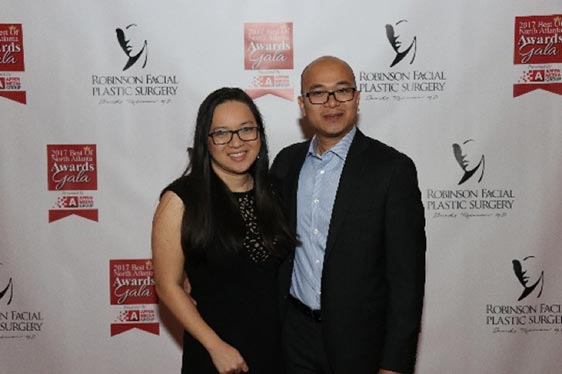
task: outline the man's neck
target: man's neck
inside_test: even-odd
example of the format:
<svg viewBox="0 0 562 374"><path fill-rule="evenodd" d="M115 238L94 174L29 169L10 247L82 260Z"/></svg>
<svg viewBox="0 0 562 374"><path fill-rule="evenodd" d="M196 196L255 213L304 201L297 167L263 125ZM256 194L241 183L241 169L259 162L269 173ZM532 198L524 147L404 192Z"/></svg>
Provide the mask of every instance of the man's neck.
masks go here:
<svg viewBox="0 0 562 374"><path fill-rule="evenodd" d="M316 154L321 155L332 148L337 144L348 134L356 127L352 127L350 130L345 133L338 136L332 137L328 137L316 134L316 145L315 150Z"/></svg>

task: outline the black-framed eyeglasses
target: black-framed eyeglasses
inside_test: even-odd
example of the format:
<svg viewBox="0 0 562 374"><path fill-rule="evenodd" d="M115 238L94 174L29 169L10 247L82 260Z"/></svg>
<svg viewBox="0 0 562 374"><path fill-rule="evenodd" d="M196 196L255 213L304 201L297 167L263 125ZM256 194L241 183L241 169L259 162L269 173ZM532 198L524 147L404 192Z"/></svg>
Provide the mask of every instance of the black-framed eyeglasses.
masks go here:
<svg viewBox="0 0 562 374"><path fill-rule="evenodd" d="M230 130L222 129L216 130L212 132L208 135L212 140L214 145L223 145L228 143L232 141L234 134L238 136L241 141L253 141L257 139L258 135L258 131L259 127L255 126L251 127L249 126L247 127L243 127L237 130Z"/></svg>
<svg viewBox="0 0 562 374"><path fill-rule="evenodd" d="M303 96L307 97L310 103L316 105L320 105L324 104L328 102L330 96L333 96L336 101L341 102L347 102L353 100L356 91L357 91L356 87L347 87L331 91L317 90L308 92L303 94Z"/></svg>

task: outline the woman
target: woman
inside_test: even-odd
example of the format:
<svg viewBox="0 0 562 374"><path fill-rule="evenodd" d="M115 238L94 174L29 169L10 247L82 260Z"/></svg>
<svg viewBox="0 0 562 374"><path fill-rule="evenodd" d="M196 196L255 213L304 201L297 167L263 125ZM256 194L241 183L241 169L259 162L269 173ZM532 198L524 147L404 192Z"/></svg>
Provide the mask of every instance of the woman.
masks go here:
<svg viewBox="0 0 562 374"><path fill-rule="evenodd" d="M279 355L278 311L276 301L276 270L284 255L281 243L290 243L292 238L271 190L268 178L268 153L262 118L256 106L248 95L238 88L221 88L208 96L199 108L190 165L182 177L172 183L164 190L153 220L152 245L156 289L160 298L185 328L182 373L192 374L249 372L253 374L271 374L280 371ZM184 271L191 286L191 297L183 291Z"/></svg>

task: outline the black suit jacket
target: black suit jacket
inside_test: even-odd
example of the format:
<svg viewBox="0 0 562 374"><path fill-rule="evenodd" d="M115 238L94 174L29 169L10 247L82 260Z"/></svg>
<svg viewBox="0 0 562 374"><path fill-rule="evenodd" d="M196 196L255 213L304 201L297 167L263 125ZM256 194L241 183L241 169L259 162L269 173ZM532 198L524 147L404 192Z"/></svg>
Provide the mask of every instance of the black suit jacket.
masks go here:
<svg viewBox="0 0 562 374"><path fill-rule="evenodd" d="M414 164L407 156L384 144L368 137L357 131L349 150L340 179L329 228L321 284L321 299L322 327L326 352L334 374L375 374L379 368L406 373L413 372L422 311L425 276L425 250L426 246L424 212ZM299 175L310 141L287 147L280 152L273 163L271 173L275 187L284 203L290 225L296 232L297 192ZM290 285L294 253L280 267L281 306L285 308Z"/></svg>

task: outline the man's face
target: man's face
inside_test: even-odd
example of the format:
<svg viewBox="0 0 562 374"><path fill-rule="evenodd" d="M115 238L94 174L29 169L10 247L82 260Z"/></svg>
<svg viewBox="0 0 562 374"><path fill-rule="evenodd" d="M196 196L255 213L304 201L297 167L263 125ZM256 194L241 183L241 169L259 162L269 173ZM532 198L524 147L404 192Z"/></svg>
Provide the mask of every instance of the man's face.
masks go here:
<svg viewBox="0 0 562 374"><path fill-rule="evenodd" d="M393 25L386 25L386 29L387 37L394 50L398 53L402 53L409 49L412 44L415 36L413 32L409 26L406 20L402 20Z"/></svg>
<svg viewBox="0 0 562 374"><path fill-rule="evenodd" d="M332 142L336 142L343 137L352 129L356 122L360 93L356 92L354 97L351 101L343 102L339 102L335 99L334 95L330 95L327 102L323 104L311 104L309 100L304 94L314 91L332 91L344 88L356 87L356 83L352 70L345 64L337 59L329 58L324 58L316 61L309 65L305 71L302 78L302 89L303 95L298 98L300 108L310 124L314 129L319 140L328 140Z"/></svg>

